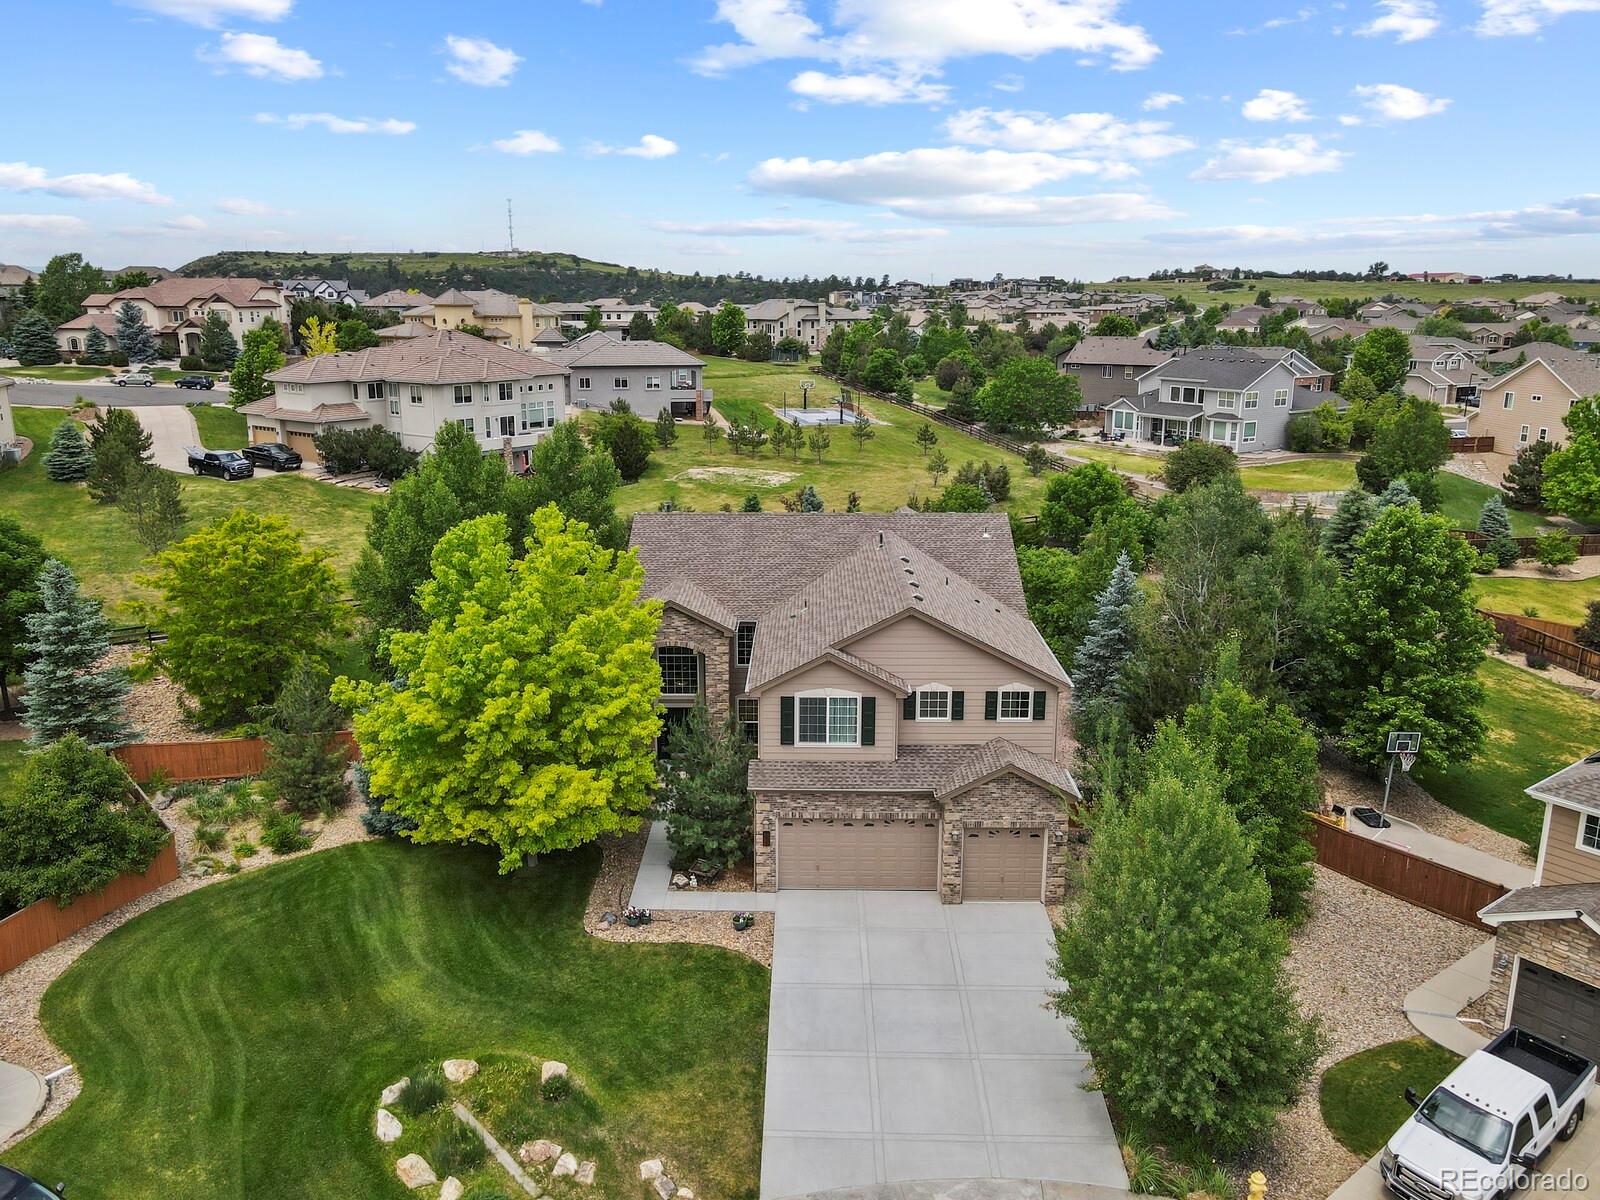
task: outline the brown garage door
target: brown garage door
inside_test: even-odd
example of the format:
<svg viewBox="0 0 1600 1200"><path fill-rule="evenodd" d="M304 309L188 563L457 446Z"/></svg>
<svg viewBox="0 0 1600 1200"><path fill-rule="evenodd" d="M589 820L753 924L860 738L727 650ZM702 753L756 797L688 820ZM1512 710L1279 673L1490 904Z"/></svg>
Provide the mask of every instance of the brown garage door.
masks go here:
<svg viewBox="0 0 1600 1200"><path fill-rule="evenodd" d="M1571 977L1524 960L1519 965L1510 1022L1561 1044L1567 1048L1592 1060L1600 1056L1600 990Z"/></svg>
<svg viewBox="0 0 1600 1200"><path fill-rule="evenodd" d="M779 820L777 852L779 888L800 889L861 888L889 890L933 890L937 884L939 831L937 820Z"/></svg>
<svg viewBox="0 0 1600 1200"><path fill-rule="evenodd" d="M312 434L301 432L290 431L285 434L284 442L287 446L300 454L306 463L320 463L320 457L316 450Z"/></svg>
<svg viewBox="0 0 1600 1200"><path fill-rule="evenodd" d="M1044 853L1046 841L1043 829L980 829L967 831L963 839L962 896L964 901L993 900L1040 900L1042 895Z"/></svg>
<svg viewBox="0 0 1600 1200"><path fill-rule="evenodd" d="M277 428L273 426L258 425L252 424L249 428L251 445L279 441Z"/></svg>

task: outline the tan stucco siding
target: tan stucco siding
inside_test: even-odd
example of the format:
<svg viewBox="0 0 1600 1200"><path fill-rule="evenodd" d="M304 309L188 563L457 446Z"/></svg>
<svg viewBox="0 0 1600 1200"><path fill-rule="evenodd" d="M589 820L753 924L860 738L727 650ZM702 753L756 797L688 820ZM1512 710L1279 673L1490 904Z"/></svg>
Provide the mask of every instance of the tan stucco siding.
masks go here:
<svg viewBox="0 0 1600 1200"><path fill-rule="evenodd" d="M1542 871L1538 883L1544 885L1600 883L1600 853L1579 848L1577 843L1582 815L1575 810L1552 804L1549 809L1549 821L1545 836Z"/></svg>
<svg viewBox="0 0 1600 1200"><path fill-rule="evenodd" d="M1547 429L1547 440L1560 445L1566 434L1564 418L1575 398L1571 390L1541 363L1533 363L1519 372L1487 381L1480 386L1480 408L1468 427L1472 436L1494 436L1496 452L1514 453L1521 445L1538 440L1540 428ZM1522 440L1521 428L1524 424L1529 427L1526 441Z"/></svg>
<svg viewBox="0 0 1600 1200"><path fill-rule="evenodd" d="M767 760L864 761L888 761L895 758L900 701L892 692L851 671L831 663L823 663L770 688L759 699L758 757ZM781 697L794 697L821 689L874 697L876 704L874 728L875 745L850 747L838 745L800 744L798 738L798 704L796 715L796 745L781 746Z"/></svg>

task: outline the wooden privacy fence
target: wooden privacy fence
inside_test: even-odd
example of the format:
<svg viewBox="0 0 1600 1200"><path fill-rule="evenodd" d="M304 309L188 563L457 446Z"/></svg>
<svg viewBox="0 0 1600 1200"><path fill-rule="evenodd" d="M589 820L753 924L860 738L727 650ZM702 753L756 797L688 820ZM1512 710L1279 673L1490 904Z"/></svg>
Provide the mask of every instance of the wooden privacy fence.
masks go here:
<svg viewBox="0 0 1600 1200"><path fill-rule="evenodd" d="M1450 450L1451 454L1486 452L1493 452L1495 440L1493 436L1479 436L1477 437L1451 437L1450 442Z"/></svg>
<svg viewBox="0 0 1600 1200"><path fill-rule="evenodd" d="M1373 840L1322 820L1312 819L1310 834L1318 864L1429 911L1492 933L1492 929L1477 918L1478 911L1507 892L1507 888L1410 853L1398 847Z"/></svg>
<svg viewBox="0 0 1600 1200"><path fill-rule="evenodd" d="M1497 632L1513 650L1544 657L1552 663L1589 679L1600 680L1600 654L1577 643L1573 638L1576 626L1513 614L1480 610L1480 614L1493 622Z"/></svg>
<svg viewBox="0 0 1600 1200"><path fill-rule="evenodd" d="M265 740L258 738L238 738L195 742L138 742L117 748L114 753L135 779L146 780L159 771L172 782L238 778L260 774L265 764ZM335 736L347 749L350 758L354 759L358 754L351 731L340 731Z"/></svg>
<svg viewBox="0 0 1600 1200"><path fill-rule="evenodd" d="M175 844L170 838L143 873L120 875L100 892L80 896L62 909L52 898L41 900L0 921L0 974L8 971L124 905L177 878L179 873Z"/></svg>
<svg viewBox="0 0 1600 1200"><path fill-rule="evenodd" d="M1600 534L1589 533L1576 537L1579 556L1600 555ZM1536 558L1538 537L1514 537L1513 539L1518 545L1520 558ZM1477 530L1458 529L1453 531L1475 548L1482 548L1490 540Z"/></svg>

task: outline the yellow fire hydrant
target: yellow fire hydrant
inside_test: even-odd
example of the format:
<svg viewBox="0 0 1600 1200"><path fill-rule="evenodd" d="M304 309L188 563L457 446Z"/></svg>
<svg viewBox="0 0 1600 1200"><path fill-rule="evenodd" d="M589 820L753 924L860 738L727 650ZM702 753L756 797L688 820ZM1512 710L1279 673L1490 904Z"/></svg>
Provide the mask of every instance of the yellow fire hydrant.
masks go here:
<svg viewBox="0 0 1600 1200"><path fill-rule="evenodd" d="M1248 1200L1265 1200L1267 1193L1267 1181L1263 1172L1258 1170L1251 1173L1248 1179Z"/></svg>

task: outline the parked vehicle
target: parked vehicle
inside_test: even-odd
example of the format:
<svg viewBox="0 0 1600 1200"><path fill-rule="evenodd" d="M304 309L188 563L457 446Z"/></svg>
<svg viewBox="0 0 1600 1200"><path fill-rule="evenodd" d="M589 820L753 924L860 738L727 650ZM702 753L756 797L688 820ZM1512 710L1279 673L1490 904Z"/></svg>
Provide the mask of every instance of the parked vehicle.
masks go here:
<svg viewBox="0 0 1600 1200"><path fill-rule="evenodd" d="M275 471L297 470L301 468L303 460L300 454L281 442L267 442L254 444L244 448L242 453L253 465L268 468Z"/></svg>
<svg viewBox="0 0 1600 1200"><path fill-rule="evenodd" d="M57 1200L64 1195L65 1183L57 1183L53 1189L47 1188L35 1178L4 1166L0 1166L0 1200Z"/></svg>
<svg viewBox="0 0 1600 1200"><path fill-rule="evenodd" d="M1465 1060L1423 1100L1409 1087L1404 1096L1416 1110L1380 1153L1379 1168L1388 1190L1408 1200L1499 1200L1519 1188L1527 1172L1536 1168L1556 1140L1568 1140L1576 1133L1597 1075L1595 1063L1527 1030L1513 1026Z"/></svg>
<svg viewBox="0 0 1600 1200"><path fill-rule="evenodd" d="M175 385L180 388L190 389L209 390L214 389L215 381L212 376L199 374L189 374L175 380Z"/></svg>
<svg viewBox="0 0 1600 1200"><path fill-rule="evenodd" d="M146 369L140 368L117 375L112 382L118 387L133 386L153 387L155 382L152 375Z"/></svg>
<svg viewBox="0 0 1600 1200"><path fill-rule="evenodd" d="M247 478L254 475L254 467L239 450L209 450L199 447L186 447L189 468L197 475L209 475L228 480Z"/></svg>

